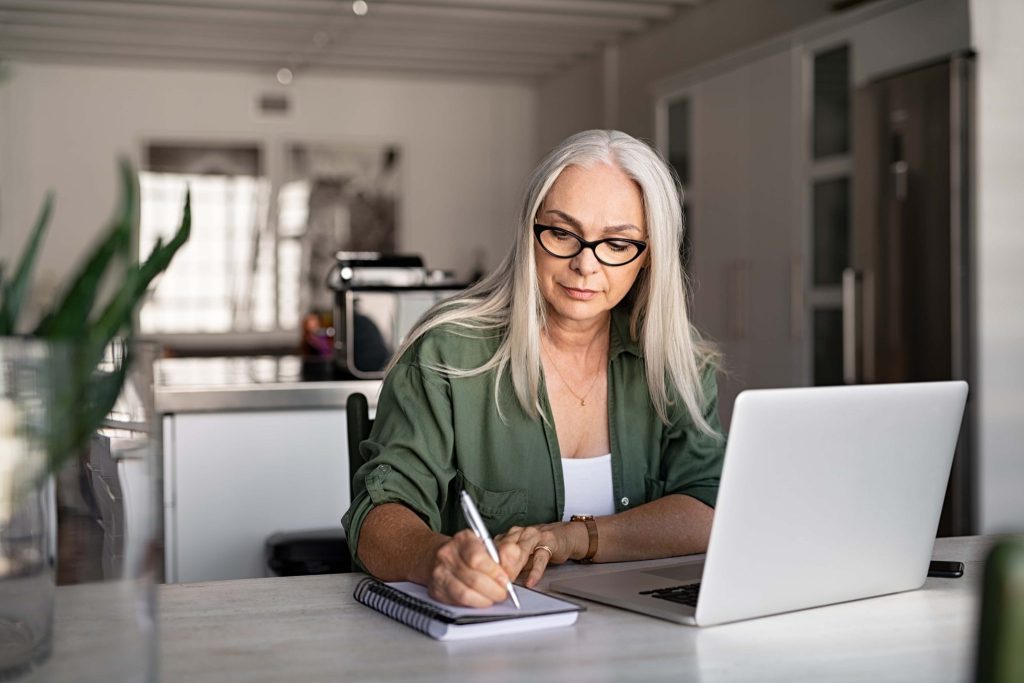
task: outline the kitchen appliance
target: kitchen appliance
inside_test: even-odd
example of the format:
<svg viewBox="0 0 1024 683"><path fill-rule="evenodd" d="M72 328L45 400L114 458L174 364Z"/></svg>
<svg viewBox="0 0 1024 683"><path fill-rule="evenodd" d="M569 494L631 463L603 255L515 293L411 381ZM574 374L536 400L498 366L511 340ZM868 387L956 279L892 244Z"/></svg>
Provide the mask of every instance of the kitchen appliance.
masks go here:
<svg viewBox="0 0 1024 683"><path fill-rule="evenodd" d="M865 84L855 92L853 215L853 256L851 266L843 274L844 377L847 384L962 380L973 381L973 234L971 222L971 129L973 56L959 55ZM972 534L974 475L972 444L976 415L970 397L940 523L939 536Z"/></svg>
<svg viewBox="0 0 1024 683"><path fill-rule="evenodd" d="M457 293L465 287L447 272L425 268L419 255L385 255L375 252L337 252L335 263L327 278L327 286L334 292L335 364L341 375L358 379L378 379L384 376L384 370L414 324L436 303Z"/></svg>

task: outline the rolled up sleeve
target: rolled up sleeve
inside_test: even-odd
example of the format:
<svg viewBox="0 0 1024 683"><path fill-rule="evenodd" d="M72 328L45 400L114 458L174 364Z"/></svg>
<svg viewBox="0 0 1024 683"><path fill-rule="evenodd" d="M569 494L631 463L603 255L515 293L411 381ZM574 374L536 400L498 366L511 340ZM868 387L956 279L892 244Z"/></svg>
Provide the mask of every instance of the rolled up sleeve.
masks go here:
<svg viewBox="0 0 1024 683"><path fill-rule="evenodd" d="M450 387L445 380L415 364L400 363L391 370L384 382L377 406L376 418L368 439L360 445L360 454L365 461L354 477L351 505L342 520L353 559L361 566L356 556L361 528L369 511L375 506L387 503L399 503L414 511L432 530L441 529L441 512L448 494L448 483L457 475L452 461L453 431Z"/></svg>
<svg viewBox="0 0 1024 683"><path fill-rule="evenodd" d="M724 434L718 438L702 433L694 424L681 401L676 400L677 414L672 424L666 431L663 443L662 474L665 481L665 494L681 494L690 496L713 508L716 503L725 449ZM701 376L704 398L703 417L716 432L722 433L718 412L717 380L715 367L708 367Z"/></svg>

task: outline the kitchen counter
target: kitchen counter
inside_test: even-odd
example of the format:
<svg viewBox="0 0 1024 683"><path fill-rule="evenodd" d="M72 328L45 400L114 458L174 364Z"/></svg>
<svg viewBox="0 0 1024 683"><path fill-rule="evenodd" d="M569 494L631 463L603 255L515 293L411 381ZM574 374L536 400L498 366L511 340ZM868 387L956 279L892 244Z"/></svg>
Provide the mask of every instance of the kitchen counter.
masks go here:
<svg viewBox="0 0 1024 683"><path fill-rule="evenodd" d="M266 576L265 543L271 533L337 527L350 501L350 482L345 401L355 392L366 395L373 415L381 385L379 380L338 380L331 377L333 366L328 362L311 365L298 356L263 356L159 359L154 372L156 410L162 419L165 576L168 582L236 579Z"/></svg>
<svg viewBox="0 0 1024 683"><path fill-rule="evenodd" d="M169 358L157 361L155 372L155 396L157 412L161 414L246 411L251 410L281 410L343 408L349 395L357 392L366 395L372 412L381 386L381 380L348 380L320 379L328 374L329 367L322 365L311 368L298 356L264 357Z"/></svg>

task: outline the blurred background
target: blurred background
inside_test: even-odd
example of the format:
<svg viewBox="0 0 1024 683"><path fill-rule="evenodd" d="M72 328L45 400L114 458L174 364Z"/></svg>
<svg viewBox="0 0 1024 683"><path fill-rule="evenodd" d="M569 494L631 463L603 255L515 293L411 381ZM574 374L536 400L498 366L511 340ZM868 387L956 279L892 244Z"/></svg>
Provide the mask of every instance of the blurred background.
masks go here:
<svg viewBox="0 0 1024 683"><path fill-rule="evenodd" d="M46 190L55 189L58 209L41 259L34 305L42 309L100 233L115 200L115 157L126 154L140 170L142 214L137 243L141 256L177 226L185 185L193 189L194 234L140 311L141 332L167 349L157 379L157 409L163 417L166 580L238 578L263 572L262 539L272 531L335 524L347 505L343 392L374 393L379 383L351 354L369 354L361 329L401 337L381 322L359 328L381 306L357 295L360 287L378 287L362 257L370 253L419 255L418 293L463 285L494 268L508 249L526 176L545 150L578 129L617 128L647 140L664 154L684 182L687 233L682 258L693 282L695 325L725 352L721 415L726 425L736 393L747 388L967 378L971 393L939 535L1024 531L1024 201L1024 93L1024 2L1012 0L0 0L0 254L20 253ZM434 299L394 303L387 320L411 319ZM407 287L410 262L395 262L382 284ZM327 373L309 372L311 357L326 357ZM290 394L251 392L252 386L285 388Z"/></svg>

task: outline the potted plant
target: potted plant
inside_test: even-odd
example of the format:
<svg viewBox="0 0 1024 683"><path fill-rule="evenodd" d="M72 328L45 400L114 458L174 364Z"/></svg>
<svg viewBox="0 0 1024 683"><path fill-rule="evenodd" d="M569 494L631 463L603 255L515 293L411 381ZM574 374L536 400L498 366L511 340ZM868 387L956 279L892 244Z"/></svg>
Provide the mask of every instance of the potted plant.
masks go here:
<svg viewBox="0 0 1024 683"><path fill-rule="evenodd" d="M53 619L55 514L52 477L87 444L118 398L133 359L132 346L136 310L153 278L166 269L191 232L190 196L186 193L180 227L168 243L158 242L144 262L133 257L132 246L139 219L139 188L136 174L127 161L120 164L120 198L113 220L53 305L28 332L18 325L31 284L33 268L44 241L54 203L53 194L48 195L18 263L0 263L0 680L29 669L50 652ZM105 281L119 277L119 285L111 288ZM113 345L123 352L110 354Z"/></svg>

